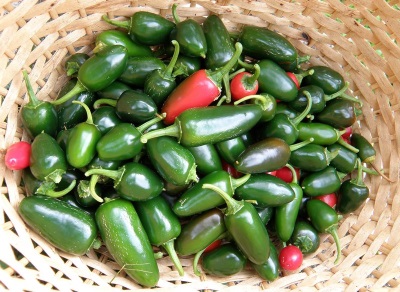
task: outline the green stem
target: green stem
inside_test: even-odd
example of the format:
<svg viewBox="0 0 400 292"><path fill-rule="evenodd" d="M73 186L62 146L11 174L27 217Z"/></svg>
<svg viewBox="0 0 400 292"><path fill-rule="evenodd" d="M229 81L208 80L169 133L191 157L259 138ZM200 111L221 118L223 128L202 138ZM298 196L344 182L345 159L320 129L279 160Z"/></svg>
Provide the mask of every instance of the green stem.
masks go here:
<svg viewBox="0 0 400 292"><path fill-rule="evenodd" d="M242 185L248 181L248 180L251 176L251 174L245 174L245 175L239 178L235 179L232 178L232 187L234 190Z"/></svg>
<svg viewBox="0 0 400 292"><path fill-rule="evenodd" d="M67 70L66 72L67 76L71 76L77 72L79 70L80 66L77 62L69 62L67 65Z"/></svg>
<svg viewBox="0 0 400 292"><path fill-rule="evenodd" d="M158 137L165 136L170 136L178 138L179 141L180 135L180 130L178 125L174 123L174 124L162 129L159 129L152 131L146 133L141 136L140 141L143 143L147 143L148 140L151 139Z"/></svg>
<svg viewBox="0 0 400 292"><path fill-rule="evenodd" d="M178 271L179 275L182 276L184 275L184 271L179 258L174 247L174 240L172 239L163 244L162 245L169 255L174 265Z"/></svg>
<svg viewBox="0 0 400 292"><path fill-rule="evenodd" d="M97 182L99 178L99 175L93 175L90 177L89 186L89 190L92 197L97 201L101 203L104 201L97 193L95 189Z"/></svg>
<svg viewBox="0 0 400 292"><path fill-rule="evenodd" d="M88 124L92 124L92 125L94 124L93 121L91 110L89 108L85 103L78 101L74 100L76 101L72 101L72 103L81 105L85 110L87 115L87 118L86 123Z"/></svg>
<svg viewBox="0 0 400 292"><path fill-rule="evenodd" d="M103 105L108 105L114 107L116 107L117 103L117 100L113 99L108 99L104 98L102 99L98 99L94 102L93 107L94 109L98 109L99 108Z"/></svg>
<svg viewBox="0 0 400 292"><path fill-rule="evenodd" d="M123 174L124 170L125 171L124 167L122 167L118 170L114 170L100 169L91 169L89 170L84 173L85 176L96 175L102 175L110 178L114 180L118 180Z"/></svg>
<svg viewBox="0 0 400 292"><path fill-rule="evenodd" d="M308 115L310 110L311 110L312 106L312 98L309 92L307 91L305 91L303 92L307 99L307 105L303 112L301 113L297 116L291 120L292 124L296 126Z"/></svg>
<svg viewBox="0 0 400 292"><path fill-rule="evenodd" d="M226 103L227 98L225 94L224 96L223 96L220 98L219 99L216 105L217 106L221 106L225 101Z"/></svg>
<svg viewBox="0 0 400 292"><path fill-rule="evenodd" d="M298 81L300 85L304 77L309 76L314 74L314 70L312 69L305 71L301 73L294 73L294 76L295 74L297 81L298 79Z"/></svg>
<svg viewBox="0 0 400 292"><path fill-rule="evenodd" d="M355 153L358 153L359 151L360 150L356 148L350 144L345 141L344 140L341 136L340 134L339 140L338 138L337 143L349 150Z"/></svg>
<svg viewBox="0 0 400 292"><path fill-rule="evenodd" d="M365 184L363 180L363 174L362 163L360 158L358 158L357 161L357 176L355 180L354 181L356 185L361 186L365 186Z"/></svg>
<svg viewBox="0 0 400 292"><path fill-rule="evenodd" d="M328 163L329 163L335 158L336 158L340 151L339 149L336 150L331 152L327 150L326 149L327 156L326 154L327 158Z"/></svg>
<svg viewBox="0 0 400 292"><path fill-rule="evenodd" d="M68 187L61 191L55 191L54 188L55 188L55 184L53 183L49 183L51 184L44 183L40 186L36 192L36 194L42 194L50 197L57 198L61 197L67 194L71 191L73 190L73 189L76 185L76 180L73 180Z"/></svg>
<svg viewBox="0 0 400 292"><path fill-rule="evenodd" d="M370 169L364 166L361 166L362 169L364 173L366 173L372 175L380 175L382 174L374 169Z"/></svg>
<svg viewBox="0 0 400 292"><path fill-rule="evenodd" d="M342 88L337 92L333 94L324 96L325 101L329 101L338 97L340 97L347 100L352 101L361 105L362 105L362 102L358 99L350 96L345 93L345 92L348 88L349 84L349 82L346 82L344 87Z"/></svg>
<svg viewBox="0 0 400 292"><path fill-rule="evenodd" d="M110 24L114 25L118 27L124 28L128 30L130 29L130 22L128 21L124 21L110 20L107 15L103 15L102 18L105 21Z"/></svg>
<svg viewBox="0 0 400 292"><path fill-rule="evenodd" d="M222 79L223 85L223 86L225 90L226 103L230 103L231 101L231 95L230 84L229 75L227 74L225 74Z"/></svg>
<svg viewBox="0 0 400 292"><path fill-rule="evenodd" d="M217 193L225 200L227 207L226 212L225 210L225 215L232 215L236 213L244 206L243 202L238 201L232 198L225 192L216 186L215 186L211 184L203 184L202 187L203 188L211 189Z"/></svg>
<svg viewBox="0 0 400 292"><path fill-rule="evenodd" d="M338 235L337 228L337 226L335 225L328 228L327 228L326 232L332 235L335 242L337 251L337 255L336 259L334 263L337 264L338 264L339 261L341 256L341 248L340 239Z"/></svg>
<svg viewBox="0 0 400 292"><path fill-rule="evenodd" d="M252 64L247 63L239 59L238 60L239 65L248 71L253 72L254 68L254 65Z"/></svg>
<svg viewBox="0 0 400 292"><path fill-rule="evenodd" d="M290 169L291 173L292 171L292 176L293 178L291 183L296 184L298 183L298 179L297 174L293 166L289 164L286 164L285 166Z"/></svg>
<svg viewBox="0 0 400 292"><path fill-rule="evenodd" d="M291 152L292 151L299 149L304 146L313 142L314 140L314 138L310 138L310 139L296 143L297 144L293 144L289 146Z"/></svg>
<svg viewBox="0 0 400 292"><path fill-rule="evenodd" d="M172 73L175 65L177 61L179 55L180 49L179 43L175 40L173 40L171 41L174 47L175 47L173 55L168 65L165 69L164 72L164 76L172 77Z"/></svg>
<svg viewBox="0 0 400 292"><path fill-rule="evenodd" d="M105 43L100 41L100 43L99 41L93 49L92 51L95 55L97 53L107 46Z"/></svg>
<svg viewBox="0 0 400 292"><path fill-rule="evenodd" d="M176 3L174 3L172 7L172 13L174 20L176 24L180 22L180 19L177 13L177 8L178 4Z"/></svg>
<svg viewBox="0 0 400 292"><path fill-rule="evenodd" d="M309 61L311 57L310 55L306 55L304 56L299 56L297 59L297 63L300 64L304 63Z"/></svg>
<svg viewBox="0 0 400 292"><path fill-rule="evenodd" d="M166 117L166 113L162 113L164 114L156 114L156 117L148 121L137 127L135 128L141 133L142 133L148 128L153 125L162 120Z"/></svg>
<svg viewBox="0 0 400 292"><path fill-rule="evenodd" d="M195 275L199 277L201 276L201 272L200 271L198 268L198 263L202 254L203 254L206 248L196 253L194 257L193 264L193 271Z"/></svg>
<svg viewBox="0 0 400 292"><path fill-rule="evenodd" d="M254 67L254 72L251 76L247 75L246 74L242 82L245 82L245 84L252 87L259 77L260 73L260 68L258 64L255 64Z"/></svg>
<svg viewBox="0 0 400 292"><path fill-rule="evenodd" d="M29 103L28 101L29 106L35 107L39 105L42 102L40 101L39 101L34 92L32 86L30 82L29 77L26 70L23 70L23 74L25 83L26 85L27 91L29 98Z"/></svg>
<svg viewBox="0 0 400 292"><path fill-rule="evenodd" d="M75 86L70 91L60 98L52 101L50 102L54 105L59 105L63 103L64 103L72 98L76 95L86 90L85 86L78 80Z"/></svg>
<svg viewBox="0 0 400 292"><path fill-rule="evenodd" d="M246 71L246 69L244 68L240 68L242 69L239 69L229 75L229 79L231 80L237 75L241 73Z"/></svg>

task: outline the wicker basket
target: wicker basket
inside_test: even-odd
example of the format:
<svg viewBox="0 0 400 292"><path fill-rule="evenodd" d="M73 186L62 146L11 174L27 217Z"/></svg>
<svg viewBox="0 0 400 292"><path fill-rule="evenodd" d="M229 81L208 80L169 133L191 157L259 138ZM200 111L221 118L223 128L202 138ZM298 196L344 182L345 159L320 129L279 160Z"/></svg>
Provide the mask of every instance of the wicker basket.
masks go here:
<svg viewBox="0 0 400 292"><path fill-rule="evenodd" d="M0 179L2 184L0 195L0 259L10 267L0 270L0 288L16 291L76 290L85 291L96 289L112 291L141 288L123 273L116 274L121 269L104 249L92 251L85 256L77 257L56 250L35 233L29 230L16 212L16 208L24 193L21 183L21 173L7 170L3 162L5 149L15 142L29 139L20 122L19 109L26 101L26 92L21 71L26 68L38 97L45 100L53 99L67 79L62 65L67 55L77 52L91 52L95 34L112 27L101 20L103 13L113 18L123 19L140 10L147 10L171 18L171 4L179 3L178 12L182 19L188 16L201 22L210 13L219 15L231 31L238 31L243 24L251 24L275 30L287 37L298 49L301 55L311 55L311 64L326 64L343 74L350 83L349 91L363 101L363 114L354 128L374 144L377 151L376 163L394 182L389 182L379 177L368 177L366 181L371 193L370 198L359 210L343 219L339 227L343 257L338 265L333 264L336 250L332 238L323 234L320 249L306 258L302 266L298 271L284 275L271 283L264 281L249 269L229 278L197 277L192 273L191 258L182 259L186 274L180 277L167 256L158 261L161 275L156 291L176 290L211 290L248 291L265 289L310 291L314 290L359 291L376 291L382 289L400 289L400 186L399 182L400 126L400 49L398 45L400 38L400 7L390 0L293 0L259 1L245 0L189 1L185 0L103 1L97 0L43 1L27 0L15 2L3 0L0 22L0 93L1 99L0 122Z"/></svg>

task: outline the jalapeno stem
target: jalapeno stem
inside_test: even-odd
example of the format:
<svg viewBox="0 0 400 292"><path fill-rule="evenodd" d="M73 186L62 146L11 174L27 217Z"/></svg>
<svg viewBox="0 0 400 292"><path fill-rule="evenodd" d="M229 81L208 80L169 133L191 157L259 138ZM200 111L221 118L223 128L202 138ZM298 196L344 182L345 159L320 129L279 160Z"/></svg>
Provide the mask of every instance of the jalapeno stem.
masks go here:
<svg viewBox="0 0 400 292"><path fill-rule="evenodd" d="M60 98L52 101L50 102L54 105L59 105L64 103L72 98L76 95L86 90L85 86L78 80L76 84L70 91Z"/></svg>
<svg viewBox="0 0 400 292"><path fill-rule="evenodd" d="M58 198L63 196L67 194L71 191L73 190L73 189L76 185L76 180L73 180L69 185L68 187L61 191L55 191L54 189L56 185L52 182L45 182L37 189L36 194L40 194L55 198Z"/></svg>
<svg viewBox="0 0 400 292"><path fill-rule="evenodd" d="M117 104L117 100L113 99L108 99L104 98L102 99L98 99L94 102L93 107L94 109L98 109L102 105L109 105L115 107L116 107Z"/></svg>
<svg viewBox="0 0 400 292"><path fill-rule="evenodd" d="M23 71L24 80L26 85L27 91L29 98L29 103L28 101L29 106L33 107L33 108L37 106L41 103L34 93L32 86L29 80L29 77L26 70Z"/></svg>
<svg viewBox="0 0 400 292"><path fill-rule="evenodd" d="M202 188L205 188L210 189L214 191L220 195L225 201L227 205L227 209L225 213L225 215L231 215L236 213L244 206L243 202L238 201L232 198L225 192L216 186L215 186L211 184L203 184Z"/></svg>
<svg viewBox="0 0 400 292"><path fill-rule="evenodd" d="M235 179L233 179L231 180L232 184L232 189L235 189L247 182L248 180L251 176L251 174L245 174L245 175L239 178Z"/></svg>
<svg viewBox="0 0 400 292"><path fill-rule="evenodd" d="M167 67L165 68L163 76L172 76L172 73L178 58L180 52L180 48L179 44L176 40L172 40L171 42L173 45L175 49L172 57Z"/></svg>
<svg viewBox="0 0 400 292"><path fill-rule="evenodd" d="M107 15L103 15L102 18L105 21L110 24L114 25L118 27L124 28L128 30L129 30L130 26L130 22L128 21L121 21L113 20L109 19Z"/></svg>
<svg viewBox="0 0 400 292"><path fill-rule="evenodd" d="M312 107L312 98L309 92L307 91L305 91L303 92L307 99L307 105L303 112L301 113L297 116L291 120L293 125L297 126L309 113Z"/></svg>
<svg viewBox="0 0 400 292"><path fill-rule="evenodd" d="M92 175L89 182L89 188L91 196L97 201L101 203L104 201L97 193L95 189L97 182L99 178L99 175Z"/></svg>
<svg viewBox="0 0 400 292"><path fill-rule="evenodd" d="M159 114L157 113L155 118L152 119L148 121L137 127L135 128L141 133L151 126L162 120L166 117L166 115L165 113Z"/></svg>
<svg viewBox="0 0 400 292"><path fill-rule="evenodd" d="M337 226L334 225L326 229L326 232L332 235L333 239L334 239L337 251L337 255L334 263L337 264L338 264L339 261L341 256L341 248L340 239L337 230Z"/></svg>
<svg viewBox="0 0 400 292"><path fill-rule="evenodd" d="M184 271L182 266L175 249L174 246L174 240L170 240L163 244L162 245L167 252L171 259L171 260L178 271L179 275L182 276L184 275Z"/></svg>
<svg viewBox="0 0 400 292"><path fill-rule="evenodd" d="M92 114L89 108L85 103L78 101L74 100L73 102L72 100L72 103L81 105L85 110L87 115L87 118L86 123L89 124L94 124L93 121Z"/></svg>

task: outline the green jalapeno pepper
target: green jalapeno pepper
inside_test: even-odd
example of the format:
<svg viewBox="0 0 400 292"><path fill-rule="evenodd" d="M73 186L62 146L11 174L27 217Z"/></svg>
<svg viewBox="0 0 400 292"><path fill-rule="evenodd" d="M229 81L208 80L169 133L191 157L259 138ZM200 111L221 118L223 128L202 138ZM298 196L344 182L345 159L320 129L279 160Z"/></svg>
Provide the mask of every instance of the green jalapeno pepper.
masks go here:
<svg viewBox="0 0 400 292"><path fill-rule="evenodd" d="M86 110L87 116L87 120L73 127L68 137L66 148L66 156L68 163L72 166L77 168L81 168L89 164L96 154L96 143L100 140L101 136L101 132L93 122L90 110L84 103L77 101L73 101L73 103L76 103L82 106Z"/></svg>
<svg viewBox="0 0 400 292"><path fill-rule="evenodd" d="M119 78L120 81L134 87L143 88L148 75L155 70L163 70L166 66L163 61L155 57L132 57L127 60L127 64L125 70L121 74Z"/></svg>
<svg viewBox="0 0 400 292"><path fill-rule="evenodd" d="M304 219L305 220L298 220L295 225L292 235L290 239L290 243L297 246L301 250L303 254L310 254L314 252L319 248L320 244L320 238L318 232L311 224L308 220Z"/></svg>
<svg viewBox="0 0 400 292"><path fill-rule="evenodd" d="M246 182L240 186L235 190L235 196L242 200L253 200L257 202L257 206L262 207L274 207L286 204L286 203L290 202L295 198L295 194L293 190L289 185L289 184L278 178L272 175L264 173L258 174L252 174L250 178Z"/></svg>
<svg viewBox="0 0 400 292"><path fill-rule="evenodd" d="M132 40L127 33L117 30L106 30L96 35L94 53L98 52L108 46L115 45L119 45L123 46L127 49L127 53L129 57L146 57L153 56L152 51L149 46L141 44Z"/></svg>
<svg viewBox="0 0 400 292"><path fill-rule="evenodd" d="M302 147L291 152L289 162L292 166L297 167L305 171L319 171L330 165L332 161L336 158L339 153L338 149L334 150L320 145L311 143ZM331 151L327 150L331 149Z"/></svg>
<svg viewBox="0 0 400 292"><path fill-rule="evenodd" d="M107 133L114 127L119 124L123 122L122 121L117 115L115 111L115 108L111 106L102 106L98 108L92 113L92 115L93 123L97 126L100 131L102 136L103 136Z"/></svg>
<svg viewBox="0 0 400 292"><path fill-rule="evenodd" d="M249 179L250 175L247 175L237 179L233 179L225 170L219 170L211 173L205 176L183 193L173 207L173 212L179 216L188 216L200 213L223 205L225 201L216 193L212 190L201 188L205 184L212 184L223 190L225 192L232 197L236 188L245 183Z"/></svg>
<svg viewBox="0 0 400 292"><path fill-rule="evenodd" d="M182 256L193 255L203 250L220 237L226 233L226 227L224 221L224 215L221 210L215 208L194 217L187 223L182 226L181 233L175 241L175 248L178 254Z"/></svg>
<svg viewBox="0 0 400 292"><path fill-rule="evenodd" d="M56 137L56 140L59 145L64 152L65 152L68 139L70 133L72 129L64 129L59 131Z"/></svg>
<svg viewBox="0 0 400 292"><path fill-rule="evenodd" d="M230 276L238 273L244 269L246 265L247 261L246 257L243 254L233 243L226 243L215 249L203 255L202 260L202 268L204 271L206 273L213 276L222 277Z"/></svg>
<svg viewBox="0 0 400 292"><path fill-rule="evenodd" d="M92 217L81 209L72 206L68 203L57 199L39 195L35 196L24 197L21 201L18 207L19 213L24 221L36 232L58 249L71 254L81 256L88 252L90 248L97 247L96 241L97 233L96 223Z"/></svg>
<svg viewBox="0 0 400 292"><path fill-rule="evenodd" d="M250 261L256 264L264 264L268 259L270 251L269 248L270 239L266 228L253 205L245 201L238 201L232 198L227 194L216 186L209 184L204 184L202 188L209 188L217 192L225 200L227 207L224 212L224 222L229 233L238 247L248 259Z"/></svg>
<svg viewBox="0 0 400 292"><path fill-rule="evenodd" d="M242 136L237 136L239 137L232 138L224 141L218 142L215 145L216 148L218 152L222 159L226 161L227 163L232 164L236 161L238 157L247 147L244 142Z"/></svg>
<svg viewBox="0 0 400 292"><path fill-rule="evenodd" d="M250 264L261 278L269 281L273 281L278 278L280 266L279 263L278 253L276 248L272 242L270 242L270 254L268 260L264 263L259 265L252 263Z"/></svg>
<svg viewBox="0 0 400 292"><path fill-rule="evenodd" d="M169 39L170 34L173 28L175 28L175 23L157 14L145 11L138 11L133 14L128 21L123 21L111 20L105 15L101 18L108 23L126 29L128 33L132 39L137 41L142 44L152 46L161 44L166 43Z"/></svg>
<svg viewBox="0 0 400 292"><path fill-rule="evenodd" d="M162 246L167 252L178 271L179 275L183 276L184 272L181 263L176 253L174 246L175 239L181 234L181 225L178 217L174 214L165 198L161 196L158 196L154 198L146 201L134 203L138 215L147 234L151 244L157 246Z"/></svg>
<svg viewBox="0 0 400 292"><path fill-rule="evenodd" d="M337 250L337 255L336 259L334 263L336 264L339 262L341 253L340 240L337 232L337 228L340 218L334 209L325 203L319 200L309 200L306 206L308 215L311 223L319 233L328 233L332 235L335 241L336 246Z"/></svg>
<svg viewBox="0 0 400 292"><path fill-rule="evenodd" d="M343 182L340 187L337 193L338 197L336 208L337 211L343 214L347 214L352 212L356 210L366 201L369 196L369 188L365 184L363 180L363 171L361 165L361 161L359 158L357 161L358 166L357 177L353 179L348 179Z"/></svg>
<svg viewBox="0 0 400 292"><path fill-rule="evenodd" d="M222 162L217 150L214 144L205 144L203 145L190 147L186 147L192 154L195 160L197 167L197 172L203 175L206 175L214 171L222 170Z"/></svg>
<svg viewBox="0 0 400 292"><path fill-rule="evenodd" d="M255 206L258 213L261 219L266 226L273 216L274 212L274 207L267 207Z"/></svg>
<svg viewBox="0 0 400 292"><path fill-rule="evenodd" d="M323 123L313 122L309 123L301 122L298 125L299 134L298 139L302 141L312 138L314 139L313 143L324 146L330 145L338 141L340 137L345 131L340 131L333 127L329 125Z"/></svg>
<svg viewBox="0 0 400 292"><path fill-rule="evenodd" d="M276 106L276 114L281 113L282 113L288 116L288 118L292 119L296 118L296 117L299 113L299 112L293 109L287 105L290 103L282 102L278 102Z"/></svg>
<svg viewBox="0 0 400 292"><path fill-rule="evenodd" d="M315 115L315 120L321 123L327 124L339 129L343 129L351 126L357 121L357 117L360 111L356 108L354 102L342 99L336 99L328 102L322 111Z"/></svg>
<svg viewBox="0 0 400 292"><path fill-rule="evenodd" d="M95 189L96 195L96 197L93 196L90 187L90 181L85 179L79 181L76 188L74 193L75 197L76 200L79 205L85 208L97 208L100 204L100 202L103 202L102 195L102 188L98 185L97 184ZM101 200L96 199L101 197Z"/></svg>
<svg viewBox="0 0 400 292"><path fill-rule="evenodd" d="M142 164L135 162L128 162L116 170L98 169L91 169L85 172L85 176L96 175L103 175L109 177L114 180L114 188L120 196L122 198L133 201L139 201L151 199L161 194L163 187L163 181L152 169Z"/></svg>
<svg viewBox="0 0 400 292"><path fill-rule="evenodd" d="M374 161L376 156L376 151L373 146L362 134L356 133L352 133L351 137L350 138L350 143L360 151L357 154L361 161L366 163L370 163Z"/></svg>
<svg viewBox="0 0 400 292"><path fill-rule="evenodd" d="M68 165L65 154L61 147L53 137L43 132L35 137L31 145L30 169L35 177L40 180L58 183L61 179L63 174L67 171Z"/></svg>
<svg viewBox="0 0 400 292"><path fill-rule="evenodd" d="M117 45L107 47L91 57L83 63L78 72L78 81L73 89L58 99L51 102L55 105L58 105L63 103L70 99L77 94L84 91L95 92L103 89L107 87L120 77L127 65L128 57L127 52L125 47Z"/></svg>
<svg viewBox="0 0 400 292"><path fill-rule="evenodd" d="M328 166L322 170L315 172L310 173L302 180L301 185L303 189L305 195L312 197L336 192L340 187L342 178L346 175L337 171L333 166Z"/></svg>
<svg viewBox="0 0 400 292"><path fill-rule="evenodd" d="M131 90L132 90L132 88L124 83L117 80L105 88L96 92L96 97L97 95L99 99L111 99L118 100L121 95L124 91Z"/></svg>
<svg viewBox="0 0 400 292"><path fill-rule="evenodd" d="M23 70L23 74L26 86L29 99L29 102L21 107L21 118L22 124L24 128L27 132L29 136L33 138L40 134L40 133L44 132L54 137L56 136L58 125L58 117L57 112L54 106L49 102L39 100L34 93L27 72Z"/></svg>
<svg viewBox="0 0 400 292"><path fill-rule="evenodd" d="M76 77L79 70L79 69L86 60L89 59L89 55L88 55L85 53L76 53L68 57L64 65L64 66L66 73L67 76Z"/></svg>
<svg viewBox="0 0 400 292"><path fill-rule="evenodd" d="M181 144L185 146L198 146L206 144L210 144L236 137L250 130L259 120L262 114L262 107L254 104L245 104L247 105L233 106L229 105L223 106L211 106L200 108L191 108L181 113L175 120L175 123L163 129L155 130L145 134L141 137L141 141L145 143L150 139L160 136L166 135L176 137Z"/></svg>
<svg viewBox="0 0 400 292"><path fill-rule="evenodd" d="M114 199L106 202L99 206L96 212L95 217L101 237L111 255L115 260L128 275L139 284L148 287L153 287L159 282L159 271L152 247L138 215L132 203L123 199Z"/></svg>
<svg viewBox="0 0 400 292"><path fill-rule="evenodd" d="M180 80L185 78L191 75L202 68L202 59L199 57L191 57L180 55L179 55L174 67L172 75L173 77L177 77L180 76Z"/></svg>

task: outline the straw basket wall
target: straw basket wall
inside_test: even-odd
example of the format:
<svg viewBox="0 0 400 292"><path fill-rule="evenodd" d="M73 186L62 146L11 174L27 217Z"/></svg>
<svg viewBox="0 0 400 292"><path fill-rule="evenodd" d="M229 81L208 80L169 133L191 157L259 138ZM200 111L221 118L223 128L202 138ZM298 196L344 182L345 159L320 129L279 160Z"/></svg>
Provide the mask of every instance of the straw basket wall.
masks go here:
<svg viewBox="0 0 400 292"><path fill-rule="evenodd" d="M280 32L298 48L300 55L311 55L310 63L328 65L341 73L350 84L349 92L363 101L362 115L354 128L372 142L377 150L376 165L384 171L393 182L369 176L366 182L370 189L370 199L356 213L346 216L340 223L339 234L341 239L343 258L337 266L333 264L336 249L331 237L323 235L320 250L307 257L299 271L287 274L271 283L265 282L249 269L229 278L197 277L193 275L190 258L182 260L186 274L180 278L168 257L158 260L161 278L155 291L179 290L186 291L204 290L255 291L263 289L282 290L376 291L382 289L400 289L400 189L399 184L400 120L400 7L392 0L277 0L273 1L237 0L198 1L146 0L142 1L58 0L39 1L27 0L17 2L4 0L1 4L0 19L0 161L0 227L0 260L9 266L0 270L0 289L16 291L45 291L50 290L71 291L115 291L141 288L123 273L116 275L119 269L105 249L89 252L86 256L75 257L54 249L39 236L27 228L15 210L25 191L21 186L21 173L7 170L3 162L5 149L15 142L29 139L21 124L19 117L20 108L26 101L26 89L23 83L22 70L27 69L35 91L40 99L52 100L66 80L63 63L67 56L76 52L91 52L95 34L112 27L101 20L103 13L112 18L123 19L142 9L171 18L171 4L179 3L178 12L181 18L190 17L202 22L208 14L219 14L230 31L238 31L244 23L261 26Z"/></svg>

